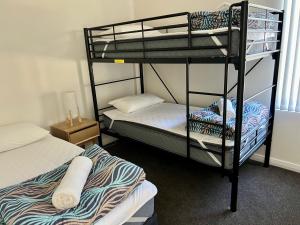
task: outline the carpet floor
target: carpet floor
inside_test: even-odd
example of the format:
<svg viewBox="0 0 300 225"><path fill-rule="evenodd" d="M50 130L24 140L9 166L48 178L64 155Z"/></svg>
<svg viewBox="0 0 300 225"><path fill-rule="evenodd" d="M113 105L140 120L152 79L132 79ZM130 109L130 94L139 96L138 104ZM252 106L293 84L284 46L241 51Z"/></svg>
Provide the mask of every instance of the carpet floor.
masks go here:
<svg viewBox="0 0 300 225"><path fill-rule="evenodd" d="M143 144L131 141L119 141L115 144L111 145L105 148L112 154L118 156L134 163L144 168L147 175L147 179L156 185L158 189L158 194L155 199L156 211L158 215L159 225L300 225L300 174L281 169L276 167L264 168L260 164L253 162L249 162L240 168L240 179L238 203L238 211L234 213L229 211L230 197L230 190L231 186L228 178L222 178L219 172L195 162L188 161L183 158L174 155Z"/></svg>

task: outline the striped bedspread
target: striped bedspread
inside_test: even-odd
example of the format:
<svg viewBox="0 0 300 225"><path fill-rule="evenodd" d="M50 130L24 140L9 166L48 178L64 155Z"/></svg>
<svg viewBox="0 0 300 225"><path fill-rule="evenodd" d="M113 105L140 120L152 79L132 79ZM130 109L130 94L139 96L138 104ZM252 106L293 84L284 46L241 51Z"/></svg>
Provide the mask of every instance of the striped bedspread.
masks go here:
<svg viewBox="0 0 300 225"><path fill-rule="evenodd" d="M219 110L216 101L213 104L206 108L201 109L190 114L190 131L210 135L216 136L221 138L223 133L223 117L219 115ZM256 101L252 101L244 104L243 110L242 131L242 136L249 132L257 128L267 122L269 118L269 109L262 104ZM235 118L231 118L226 121L226 139L234 140L235 132ZM236 110L236 99L231 99L234 110Z"/></svg>
<svg viewBox="0 0 300 225"><path fill-rule="evenodd" d="M47 224L51 225L66 224L92 224L104 216L120 203L141 183L145 180L145 173L141 168L131 163L116 157L112 156L107 152L98 146L94 145L81 154L90 158L93 160L93 166L81 196L81 200L78 206L71 209L60 211L54 208L51 202L52 194L62 179L70 163L69 162L52 171L20 184L5 188L0 190L0 224L36 225Z"/></svg>

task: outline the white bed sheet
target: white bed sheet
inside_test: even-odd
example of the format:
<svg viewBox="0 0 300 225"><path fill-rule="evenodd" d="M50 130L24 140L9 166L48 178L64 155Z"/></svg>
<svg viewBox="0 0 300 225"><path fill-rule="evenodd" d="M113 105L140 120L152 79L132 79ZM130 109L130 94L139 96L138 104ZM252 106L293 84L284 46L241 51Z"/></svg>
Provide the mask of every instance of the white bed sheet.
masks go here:
<svg viewBox="0 0 300 225"><path fill-rule="evenodd" d="M110 127L111 128L114 121L118 120L136 123L160 129L180 135L186 137L187 134L186 129L186 106L184 105L169 103L160 103L140 110L132 113L124 113L116 109L104 112L104 114L112 120ZM206 143L221 145L222 143L222 139L214 136L206 135L194 132L190 132L190 137L198 142L203 148L207 148L205 144ZM234 145L234 141L230 140L226 140L226 146L231 147ZM199 110L199 107L190 107L190 112L194 111Z"/></svg>
<svg viewBox="0 0 300 225"><path fill-rule="evenodd" d="M50 171L58 167L67 162L84 151L83 149L50 135L43 139L31 144L9 151L0 153L0 188L2 188L22 182ZM111 211L104 217L95 223L95 225L120 225L128 221L128 219L132 216L147 202L157 194L157 189L153 184L148 181L144 181L133 193L131 193L127 199Z"/></svg>
<svg viewBox="0 0 300 225"><path fill-rule="evenodd" d="M6 152L0 153L0 188L20 183L27 180L35 177L42 174L50 171L62 165L76 156L83 152L83 149L76 146L60 139L54 137L50 135L38 141L28 145L12 150Z"/></svg>

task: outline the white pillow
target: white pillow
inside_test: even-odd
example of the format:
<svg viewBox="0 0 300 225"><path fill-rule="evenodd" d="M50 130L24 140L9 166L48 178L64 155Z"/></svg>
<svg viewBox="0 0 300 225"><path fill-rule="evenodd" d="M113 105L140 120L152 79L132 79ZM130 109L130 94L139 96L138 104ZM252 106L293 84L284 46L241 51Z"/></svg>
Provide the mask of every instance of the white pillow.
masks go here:
<svg viewBox="0 0 300 225"><path fill-rule="evenodd" d="M28 144L32 143L45 137L49 135L49 131L29 123L18 123L14 124L11 124L3 126L0 126L0 152L8 151L17 148L21 147Z"/></svg>
<svg viewBox="0 0 300 225"><path fill-rule="evenodd" d="M115 33L127 32L131 31L142 30L142 29L141 25L123 25L121 26L116 26L115 29ZM138 32L134 33L122 34L116 35L116 39L121 38L141 38L142 36L142 32ZM158 30L154 30L152 31L146 31L144 32L144 36L157 36L161 34ZM100 35L109 34L113 34L113 28L111 28L107 30L100 33ZM154 27L147 26L145 25L143 26L144 30L148 29L152 29ZM105 35L104 38L106 37Z"/></svg>
<svg viewBox="0 0 300 225"><path fill-rule="evenodd" d="M230 99L228 99L226 100L227 106L226 119L229 120L227 119L235 118L236 116L236 112L233 107L232 103ZM218 106L219 112L222 117L223 115L224 99L222 98L221 97L217 104Z"/></svg>
<svg viewBox="0 0 300 225"><path fill-rule="evenodd" d="M145 108L155 104L162 103L164 102L164 100L154 95L148 94L140 94L142 95L130 96L129 96L117 99L114 100L109 102L108 104L112 105L116 108L122 112L127 113L129 113Z"/></svg>

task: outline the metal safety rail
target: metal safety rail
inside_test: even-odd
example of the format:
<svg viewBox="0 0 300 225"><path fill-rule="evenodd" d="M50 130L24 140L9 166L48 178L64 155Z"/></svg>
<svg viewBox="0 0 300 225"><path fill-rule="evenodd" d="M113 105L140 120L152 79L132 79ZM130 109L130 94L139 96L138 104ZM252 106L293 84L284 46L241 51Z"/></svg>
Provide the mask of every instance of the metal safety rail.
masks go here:
<svg viewBox="0 0 300 225"><path fill-rule="evenodd" d="M97 97L97 93L96 88L107 85L139 79L141 93L144 93L144 65L148 64L173 99L176 104L178 102L157 71L153 64L184 64L186 75L186 95L187 141L186 149L187 151L187 158L190 159L190 155L191 147L204 151L220 155L221 159L221 165L220 167L222 174L229 176L232 183L231 194L231 210L236 212L237 208L238 185L239 175L239 167L248 159L264 144L266 144L265 161L263 166L269 167L270 153L274 120L276 91L278 76L283 21L284 11L252 4L247 1L243 1L231 5L229 9L229 17L228 30L224 32L227 38L227 43L218 46L214 45L201 47L193 45L193 37L211 37L220 35L224 35L224 33L205 34L193 34L191 26L191 13L185 12L118 23L84 29L86 48L95 115L96 119L101 122L102 112L112 107L100 107ZM189 125L190 119L190 95L201 95L222 97L225 99L236 89L237 108L236 106L236 122L234 142L233 165L232 169L225 169L226 139L226 113L223 114L222 135L222 151L220 152L210 149L204 149L197 145L191 142ZM245 149L242 144L245 139L254 134L252 133L242 137L242 130L243 108L244 103L271 90L270 113L270 118L263 126L267 126L268 130L266 134L261 137L259 133L259 128L255 130L255 134L251 142L254 143L242 158L240 153ZM195 90L190 90L190 64L204 64L206 63L213 64L224 64L223 91L219 93L207 92ZM244 98L244 92L245 78L253 72L263 59L271 55L275 61L272 85L260 91L247 99ZM139 76L133 77L96 84L94 78L93 63L135 63L139 64ZM176 35L168 36L169 39L185 38L187 42L186 47L154 48L147 47L147 42L153 40L166 40L165 37L147 37L146 33L155 30L164 30L167 32L178 28L187 30L187 35ZM157 51L168 52L185 50L190 51L199 51L209 49L226 49L227 55L211 57L163 58L152 58L148 57L148 53ZM186 23L177 23L170 25L165 25L144 29L145 22L169 19L177 19L184 16ZM233 9L240 9L239 43L232 43L233 25ZM106 58L102 57L102 53L124 53L127 52L136 52L141 53L142 57L134 58ZM112 37L112 41L108 42L114 46L114 50L95 50L99 38ZM229 64L233 64L238 73L238 78L236 83L232 87L228 87ZM123 32L116 32L118 27L129 24L139 24L142 29ZM138 41L142 43L141 48L132 50L119 48L118 44L136 42ZM253 43L247 36L251 33L260 33L264 36L263 40ZM127 39L122 39L118 38L119 35L137 33L141 34L141 38ZM250 44L262 46L261 51L250 54L247 50ZM264 28L249 28L249 21L265 24ZM257 10L264 13L266 17L255 17L255 14L249 13L250 10ZM246 67L247 61L257 60L254 65L246 71ZM232 53L232 46L238 44L238 55ZM101 129L102 133L106 133L110 135L116 135L105 129ZM274 33L275 40L269 39L267 34ZM269 23L276 24L276 29L269 29ZM277 45L271 50L264 46L269 45L267 44ZM112 33L101 34L99 31L106 31L112 29ZM223 113L227 111L227 107L224 103ZM275 15L276 19L268 17L271 14ZM102 144L102 138L100 137L99 143Z"/></svg>

